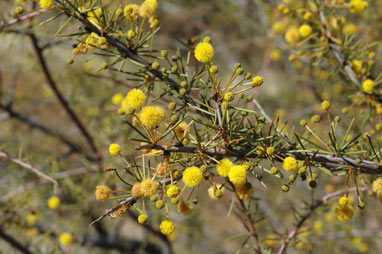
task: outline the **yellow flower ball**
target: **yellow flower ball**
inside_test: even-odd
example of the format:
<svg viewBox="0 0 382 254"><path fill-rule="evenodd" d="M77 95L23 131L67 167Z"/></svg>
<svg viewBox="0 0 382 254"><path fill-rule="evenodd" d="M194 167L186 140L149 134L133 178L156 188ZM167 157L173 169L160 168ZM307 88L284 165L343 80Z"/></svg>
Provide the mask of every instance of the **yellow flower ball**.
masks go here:
<svg viewBox="0 0 382 254"><path fill-rule="evenodd" d="M382 192L382 177L380 177L373 181L372 186L373 193L374 192Z"/></svg>
<svg viewBox="0 0 382 254"><path fill-rule="evenodd" d="M224 100L229 102L234 100L234 94L231 92L227 92L224 96Z"/></svg>
<svg viewBox="0 0 382 254"><path fill-rule="evenodd" d="M159 186L159 183L153 180L149 179L144 179L141 183L140 188L143 193L145 197L153 196L157 191Z"/></svg>
<svg viewBox="0 0 382 254"><path fill-rule="evenodd" d="M368 3L362 0L351 0L349 4L350 12L353 13L358 14L362 12L368 7Z"/></svg>
<svg viewBox="0 0 382 254"><path fill-rule="evenodd" d="M247 174L246 167L242 165L236 165L230 168L228 175L229 179L233 184L238 185L242 185L246 182L247 176Z"/></svg>
<svg viewBox="0 0 382 254"><path fill-rule="evenodd" d="M177 185L173 185L169 186L169 187L166 193L168 197L173 198L177 197L181 192L181 188Z"/></svg>
<svg viewBox="0 0 382 254"><path fill-rule="evenodd" d="M139 15L144 18L147 18L153 15L154 15L155 12L158 6L157 1L155 0L146 0L146 1L142 3L139 7Z"/></svg>
<svg viewBox="0 0 382 254"><path fill-rule="evenodd" d="M143 214L138 217L138 222L141 224L146 224L148 220L148 216L147 215L143 215Z"/></svg>
<svg viewBox="0 0 382 254"><path fill-rule="evenodd" d="M146 102L147 98L145 94L142 90L138 89L131 89L133 90L129 91L127 95L123 100L121 105L124 111L128 113L134 111L132 110L137 110L141 108Z"/></svg>
<svg viewBox="0 0 382 254"><path fill-rule="evenodd" d="M34 213L29 213L27 216L27 221L29 225L34 225L36 223L37 219L37 215Z"/></svg>
<svg viewBox="0 0 382 254"><path fill-rule="evenodd" d="M330 101L323 101L321 104L322 109L325 110L329 110L331 106L331 105Z"/></svg>
<svg viewBox="0 0 382 254"><path fill-rule="evenodd" d="M108 200L110 195L112 191L111 190L108 186L102 185L98 185L97 187L96 185L95 196L98 201L104 201Z"/></svg>
<svg viewBox="0 0 382 254"><path fill-rule="evenodd" d="M279 49L275 49L271 51L270 56L271 60L276 61L278 61L281 57L281 51Z"/></svg>
<svg viewBox="0 0 382 254"><path fill-rule="evenodd" d="M53 196L49 198L47 204L48 202L48 207L52 210L53 210L57 209L60 205L60 201L59 197L55 196Z"/></svg>
<svg viewBox="0 0 382 254"><path fill-rule="evenodd" d="M291 44L298 42L300 38L300 35L298 29L295 27L291 27L293 28L289 28L287 32L286 32L284 37L285 37L286 42L290 43Z"/></svg>
<svg viewBox="0 0 382 254"><path fill-rule="evenodd" d="M73 237L72 237L71 233L67 232L63 232L65 233L60 234L60 242L64 245L68 245L73 241Z"/></svg>
<svg viewBox="0 0 382 254"><path fill-rule="evenodd" d="M211 62L214 56L214 50L211 44L207 42L200 42L196 47L194 51L195 58L200 62L205 63Z"/></svg>
<svg viewBox="0 0 382 254"><path fill-rule="evenodd" d="M351 35L357 32L357 26L352 23L347 23L349 24L346 24L343 30L344 33L348 35Z"/></svg>
<svg viewBox="0 0 382 254"><path fill-rule="evenodd" d="M310 35L312 32L312 27L306 24L303 25L299 27L299 32L302 37L306 37Z"/></svg>
<svg viewBox="0 0 382 254"><path fill-rule="evenodd" d="M123 94L119 93L117 93L113 95L111 101L113 105L120 105L123 99L124 99Z"/></svg>
<svg viewBox="0 0 382 254"><path fill-rule="evenodd" d="M46 9L47 9L51 8L52 4L52 0L40 0L40 4L41 8Z"/></svg>
<svg viewBox="0 0 382 254"><path fill-rule="evenodd" d="M253 86L258 87L262 85L263 83L263 78L259 76L255 76L252 81Z"/></svg>
<svg viewBox="0 0 382 254"><path fill-rule="evenodd" d="M144 126L148 129L152 129L158 125L163 121L165 116L165 112L163 108L159 106L147 106L143 108L139 115L139 118Z"/></svg>
<svg viewBox="0 0 382 254"><path fill-rule="evenodd" d="M179 138L183 138L186 133L188 128L188 124L185 122L181 122L174 130L177 137Z"/></svg>
<svg viewBox="0 0 382 254"><path fill-rule="evenodd" d="M175 226L173 222L169 220L165 220L161 222L160 227L161 232L166 235L171 235L175 230Z"/></svg>
<svg viewBox="0 0 382 254"><path fill-rule="evenodd" d="M346 222L348 221L352 218L354 213L354 209L350 204L344 205L337 204L335 207L335 211L337 219L342 222Z"/></svg>
<svg viewBox="0 0 382 254"><path fill-rule="evenodd" d="M282 23L284 22L275 22L272 27L272 30L277 34L279 34L283 32L285 28L284 24Z"/></svg>
<svg viewBox="0 0 382 254"><path fill-rule="evenodd" d="M369 93L367 94L372 94L374 89L374 81L369 79L368 79L364 81L362 85L363 87L364 92Z"/></svg>
<svg viewBox="0 0 382 254"><path fill-rule="evenodd" d="M115 156L119 155L120 151L121 151L121 147L117 144L111 144L109 147L109 151L110 155Z"/></svg>
<svg viewBox="0 0 382 254"><path fill-rule="evenodd" d="M183 177L182 179L185 184L189 187L194 187L198 185L202 182L203 177L202 172L198 167L192 166L194 167L188 167L183 173Z"/></svg>
<svg viewBox="0 0 382 254"><path fill-rule="evenodd" d="M131 190L132 194L133 197L137 198L141 198L145 195L144 194L141 189L141 183L139 182L135 182L137 183L134 183Z"/></svg>
<svg viewBox="0 0 382 254"><path fill-rule="evenodd" d="M230 170L233 165L234 167L234 165L231 160L227 159L229 158L223 158L217 165L217 171L219 175L223 177L227 177Z"/></svg>
<svg viewBox="0 0 382 254"><path fill-rule="evenodd" d="M360 73L362 69L362 62L358 60L354 60L352 61L353 69L356 73Z"/></svg>
<svg viewBox="0 0 382 254"><path fill-rule="evenodd" d="M217 200L223 197L225 190L225 189L223 186L221 189L221 186L223 185L219 184L215 186L217 187L212 186L208 188L207 192L210 199L211 198L213 200Z"/></svg>
<svg viewBox="0 0 382 254"><path fill-rule="evenodd" d="M298 165L297 160L293 157L286 157L284 160L283 164L283 168L287 171L290 171L291 172L296 170Z"/></svg>

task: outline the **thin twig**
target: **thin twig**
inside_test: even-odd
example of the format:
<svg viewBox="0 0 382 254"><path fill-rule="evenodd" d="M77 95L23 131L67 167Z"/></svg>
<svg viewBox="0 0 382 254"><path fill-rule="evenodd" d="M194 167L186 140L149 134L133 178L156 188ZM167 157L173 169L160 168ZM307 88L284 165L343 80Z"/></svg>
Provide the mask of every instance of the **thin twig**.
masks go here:
<svg viewBox="0 0 382 254"><path fill-rule="evenodd" d="M26 169L30 170L39 176L51 182L55 185L58 186L58 182L56 180L49 176L45 174L39 170L29 164L26 163L16 158L13 158L11 157L7 154L1 151L0 152L0 157L5 159L9 161L19 165Z"/></svg>
<svg viewBox="0 0 382 254"><path fill-rule="evenodd" d="M336 197L342 195L347 191L345 190L340 190L326 195L312 207L309 210L300 220L292 231L290 232L278 251L277 254L282 254L286 253L287 248L289 244L297 235L299 230L305 222L305 221L311 217L314 211L315 210L321 206L327 203L328 200L334 197ZM363 188L358 188L358 190L361 191L368 191L370 187L361 187ZM348 190L349 192L353 192L357 190L356 186Z"/></svg>
<svg viewBox="0 0 382 254"><path fill-rule="evenodd" d="M50 87L54 92L57 98L67 113L78 128L87 141L92 150L96 156L98 160L101 160L101 155L98 150L92 137L73 110L70 107L68 103L64 97L59 90L55 82L52 77L42 53L42 49L39 47L37 38L34 34L30 34L31 41L34 49L37 56L42 69L48 83Z"/></svg>
<svg viewBox="0 0 382 254"><path fill-rule="evenodd" d="M0 24L0 32L6 28L13 25L29 19L30 19L43 13L47 11L43 9L40 10L35 12L33 12L18 18L12 20L7 23L4 23Z"/></svg>

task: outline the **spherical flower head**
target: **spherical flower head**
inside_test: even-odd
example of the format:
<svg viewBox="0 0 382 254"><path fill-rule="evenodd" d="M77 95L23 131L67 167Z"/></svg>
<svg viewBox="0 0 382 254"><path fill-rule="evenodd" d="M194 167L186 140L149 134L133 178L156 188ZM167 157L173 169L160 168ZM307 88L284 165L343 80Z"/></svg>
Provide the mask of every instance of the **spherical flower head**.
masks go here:
<svg viewBox="0 0 382 254"><path fill-rule="evenodd" d="M280 240L279 239L278 235L277 235L273 233L269 234L266 237L265 244L266 242L267 246L272 247L279 243Z"/></svg>
<svg viewBox="0 0 382 254"><path fill-rule="evenodd" d="M372 94L374 89L374 81L372 80L368 79L364 81L362 86L363 86L364 93L365 92L369 94Z"/></svg>
<svg viewBox="0 0 382 254"><path fill-rule="evenodd" d="M251 196L253 194L254 190L252 187L248 188L244 185L239 185L241 186L236 186L236 195L237 195L239 199L244 200L248 200Z"/></svg>
<svg viewBox="0 0 382 254"><path fill-rule="evenodd" d="M213 64L210 68L210 73L213 74L217 74L219 70L218 66L214 65Z"/></svg>
<svg viewBox="0 0 382 254"><path fill-rule="evenodd" d="M160 225L160 229L163 234L167 235L171 235L175 230L175 226L173 222L169 220L164 220Z"/></svg>
<svg viewBox="0 0 382 254"><path fill-rule="evenodd" d="M148 18L154 14L157 8L157 2L154 0L149 0L151 1L146 0L146 1L142 3L139 7L139 15L144 18Z"/></svg>
<svg viewBox="0 0 382 254"><path fill-rule="evenodd" d="M179 138L183 138L188 128L188 124L185 122L181 122L174 130L177 137Z"/></svg>
<svg viewBox="0 0 382 254"><path fill-rule="evenodd" d="M276 61L278 61L281 57L282 52L278 49L275 49L271 51L270 56L271 60Z"/></svg>
<svg viewBox="0 0 382 254"><path fill-rule="evenodd" d="M127 214L128 206L129 205L120 205L115 211L108 215L113 219L115 219L116 218L125 216Z"/></svg>
<svg viewBox="0 0 382 254"><path fill-rule="evenodd" d="M131 29L130 29L127 34L128 38L131 39L135 37L136 35L135 31Z"/></svg>
<svg viewBox="0 0 382 254"><path fill-rule="evenodd" d="M358 14L362 12L368 7L368 3L362 0L351 0L349 6L351 14L352 13Z"/></svg>
<svg viewBox="0 0 382 254"><path fill-rule="evenodd" d="M267 154L269 155L273 155L275 151L275 148L273 147L268 147L266 151Z"/></svg>
<svg viewBox="0 0 382 254"><path fill-rule="evenodd" d="M300 38L300 35L298 29L295 27L291 27L293 28L289 28L285 34L285 37L284 35L286 42L287 42L291 44L298 42Z"/></svg>
<svg viewBox="0 0 382 254"><path fill-rule="evenodd" d="M40 0L40 4L41 8L46 9L47 9L51 8L52 4L52 0Z"/></svg>
<svg viewBox="0 0 382 254"><path fill-rule="evenodd" d="M275 22L272 26L272 30L277 34L279 34L283 32L285 28L284 24L282 23L284 22Z"/></svg>
<svg viewBox="0 0 382 254"><path fill-rule="evenodd" d="M193 209L193 207L187 202L182 199L180 199L177 206L178 210L178 212L186 216L192 213Z"/></svg>
<svg viewBox="0 0 382 254"><path fill-rule="evenodd" d="M137 182L133 184L131 192L132 192L132 196L135 198L141 198L145 195L144 194L141 189L141 183L139 182Z"/></svg>
<svg viewBox="0 0 382 254"><path fill-rule="evenodd" d="M155 204L158 209L162 209L163 208L165 204L163 200L159 200L155 202L157 203Z"/></svg>
<svg viewBox="0 0 382 254"><path fill-rule="evenodd" d="M357 32L357 26L355 24L351 23L347 24L346 24L343 30L345 34L350 35L355 34L353 33Z"/></svg>
<svg viewBox="0 0 382 254"><path fill-rule="evenodd" d="M55 196L53 196L49 198L48 201L48 207L52 210L56 210L60 205L60 201L59 197Z"/></svg>
<svg viewBox="0 0 382 254"><path fill-rule="evenodd" d="M350 199L348 198L350 197L344 196L340 198L339 201L339 205L345 206L346 205L351 203Z"/></svg>
<svg viewBox="0 0 382 254"><path fill-rule="evenodd" d="M303 120L300 120L300 126L304 127L305 126L307 125L307 121L305 119L301 119Z"/></svg>
<svg viewBox="0 0 382 254"><path fill-rule="evenodd" d="M373 181L372 186L372 188L373 192L378 193L376 192L380 192L381 194L382 190L382 177L380 177Z"/></svg>
<svg viewBox="0 0 382 254"><path fill-rule="evenodd" d="M120 151L121 151L121 147L117 144L111 144L109 147L109 151L110 155L115 156L119 155Z"/></svg>
<svg viewBox="0 0 382 254"><path fill-rule="evenodd" d="M227 159L229 158L223 158L217 165L217 171L219 175L223 177L227 177L230 170L234 165L231 160Z"/></svg>
<svg viewBox="0 0 382 254"><path fill-rule="evenodd" d="M306 24L303 25L299 27L299 32L302 37L306 37L310 35L312 32L312 27Z"/></svg>
<svg viewBox="0 0 382 254"><path fill-rule="evenodd" d="M123 94L119 93L117 93L113 95L111 101L113 105L120 105L123 99L124 99Z"/></svg>
<svg viewBox="0 0 382 254"><path fill-rule="evenodd" d="M231 92L227 92L224 96L224 100L229 102L234 100L234 94Z"/></svg>
<svg viewBox="0 0 382 254"><path fill-rule="evenodd" d="M247 177L247 172L245 166L239 165L235 165L230 168L228 175L229 179L233 184L237 185L241 185L245 184Z"/></svg>
<svg viewBox="0 0 382 254"><path fill-rule="evenodd" d="M141 183L140 188L143 193L145 197L152 196L157 192L159 185L159 183L153 180L149 179L144 179Z"/></svg>
<svg viewBox="0 0 382 254"><path fill-rule="evenodd" d="M189 187L194 187L198 185L202 182L203 177L202 172L198 167L193 166L193 167L187 167L183 173L183 177L182 179L185 184Z"/></svg>
<svg viewBox="0 0 382 254"><path fill-rule="evenodd" d="M177 197L181 192L181 188L177 185L173 185L169 186L169 187L166 193L168 197L173 198Z"/></svg>
<svg viewBox="0 0 382 254"><path fill-rule="evenodd" d="M258 87L262 85L263 83L263 78L259 76L255 76L252 81L253 86Z"/></svg>
<svg viewBox="0 0 382 254"><path fill-rule="evenodd" d="M329 110L331 106L331 105L330 101L323 101L321 104L322 109L325 110Z"/></svg>
<svg viewBox="0 0 382 254"><path fill-rule="evenodd" d="M165 116L165 112L163 108L159 106L147 106L143 108L139 115L139 118L144 126L148 129L150 130L154 128L154 127L158 125L163 121Z"/></svg>
<svg viewBox="0 0 382 254"><path fill-rule="evenodd" d="M29 213L27 216L27 221L29 225L34 225L36 223L37 219L37 215L34 213Z"/></svg>
<svg viewBox="0 0 382 254"><path fill-rule="evenodd" d="M127 112L131 111L132 110L137 110L141 108L146 102L147 98L145 94L142 90L138 89L132 89L132 90L128 92L127 96L123 99L122 104L122 108Z"/></svg>
<svg viewBox="0 0 382 254"><path fill-rule="evenodd" d="M287 171L292 172L296 170L298 165L297 160L293 157L286 157L284 160L283 164L283 168Z"/></svg>
<svg viewBox="0 0 382 254"><path fill-rule="evenodd" d="M195 58L200 62L205 63L210 63L214 56L214 50L211 44L207 42L200 42L196 47L194 51Z"/></svg>
<svg viewBox="0 0 382 254"><path fill-rule="evenodd" d="M19 6L15 8L15 12L16 14L20 14L23 13L24 10L23 7Z"/></svg>
<svg viewBox="0 0 382 254"><path fill-rule="evenodd" d="M349 204L345 205L343 205L337 204L335 207L335 211L337 219L342 222L346 222L350 220L353 216L354 212L354 208L350 205Z"/></svg>
<svg viewBox="0 0 382 254"><path fill-rule="evenodd" d="M100 201L104 201L108 200L110 195L112 191L111 190L108 186L102 185L98 185L97 187L96 185L95 195L97 200Z"/></svg>
<svg viewBox="0 0 382 254"><path fill-rule="evenodd" d="M60 242L64 245L69 245L73 240L73 238L71 234L72 233L66 232L62 233L61 233L59 237L60 238Z"/></svg>
<svg viewBox="0 0 382 254"><path fill-rule="evenodd" d="M143 214L138 217L138 222L141 224L146 224L148 220L148 216Z"/></svg>
<svg viewBox="0 0 382 254"><path fill-rule="evenodd" d="M320 115L313 115L311 118L311 122L314 123L319 123L321 119Z"/></svg>
<svg viewBox="0 0 382 254"><path fill-rule="evenodd" d="M356 73L360 73L362 69L362 62L358 60L353 60L352 63L353 69Z"/></svg>

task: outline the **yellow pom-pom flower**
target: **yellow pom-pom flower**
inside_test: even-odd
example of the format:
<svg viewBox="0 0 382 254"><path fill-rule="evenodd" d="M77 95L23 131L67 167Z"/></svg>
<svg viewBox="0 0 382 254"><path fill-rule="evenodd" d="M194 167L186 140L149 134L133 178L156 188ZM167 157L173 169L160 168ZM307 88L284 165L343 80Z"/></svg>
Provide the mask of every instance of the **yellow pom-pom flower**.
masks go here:
<svg viewBox="0 0 382 254"><path fill-rule="evenodd" d="M185 122L181 122L174 130L177 137L179 138L183 138L186 133L188 128L188 124Z"/></svg>
<svg viewBox="0 0 382 254"><path fill-rule="evenodd" d="M295 27L291 27L293 28L289 28L287 32L285 34L285 38L286 42L290 43L291 44L295 43L300 40L300 35L298 29Z"/></svg>
<svg viewBox="0 0 382 254"><path fill-rule="evenodd" d="M225 190L225 188L223 187L221 188L222 185L220 184L215 187L213 186L209 187L208 191L206 192L208 192L208 196L213 200L217 200L223 197Z"/></svg>
<svg viewBox="0 0 382 254"><path fill-rule="evenodd" d="M139 118L144 126L148 129L152 129L163 121L165 116L165 112L163 108L159 106L147 106L143 108L139 115Z"/></svg>
<svg viewBox="0 0 382 254"><path fill-rule="evenodd" d="M52 210L56 210L60 205L60 201L59 197L55 196L53 196L49 198L47 204L48 202L48 207Z"/></svg>
<svg viewBox="0 0 382 254"><path fill-rule="evenodd" d="M263 83L263 78L259 76L255 76L252 81L253 86L258 87L262 85Z"/></svg>
<svg viewBox="0 0 382 254"><path fill-rule="evenodd" d="M322 109L325 110L329 110L331 106L331 105L330 101L323 101L321 104Z"/></svg>
<svg viewBox="0 0 382 254"><path fill-rule="evenodd" d="M34 225L36 223L37 219L37 215L34 213L29 213L27 216L27 221L29 225Z"/></svg>
<svg viewBox="0 0 382 254"><path fill-rule="evenodd" d="M343 30L344 33L348 35L351 35L357 32L357 28L358 29L356 25L352 23L347 23L349 24L346 24Z"/></svg>
<svg viewBox="0 0 382 254"><path fill-rule="evenodd" d="M337 219L342 222L346 222L350 220L353 216L354 212L354 208L349 204L343 205L337 204L335 207L335 211Z"/></svg>
<svg viewBox="0 0 382 254"><path fill-rule="evenodd" d="M143 214L138 217L138 222L141 224L146 224L148 220L148 216L147 215L143 215Z"/></svg>
<svg viewBox="0 0 382 254"><path fill-rule="evenodd" d="M181 192L181 188L177 185L173 185L169 186L169 187L166 193L168 197L173 198L177 197Z"/></svg>
<svg viewBox="0 0 382 254"><path fill-rule="evenodd" d="M111 144L109 147L109 151L110 155L115 156L119 155L120 151L121 151L121 147L117 144Z"/></svg>
<svg viewBox="0 0 382 254"><path fill-rule="evenodd" d="M169 220L165 220L161 222L160 227L161 232L166 235L171 235L175 230L175 226L173 222Z"/></svg>
<svg viewBox="0 0 382 254"><path fill-rule="evenodd" d="M217 171L219 175L223 177L227 177L230 170L234 165L231 160L227 159L229 158L223 158L217 165Z"/></svg>
<svg viewBox="0 0 382 254"><path fill-rule="evenodd" d="M196 47L194 53L196 59L200 62L205 63L210 63L214 56L214 50L211 44L207 42L200 42Z"/></svg>
<svg viewBox="0 0 382 254"><path fill-rule="evenodd" d="M138 182L134 183L131 190L133 197L137 198L141 198L145 195L144 194L141 189L141 182Z"/></svg>
<svg viewBox="0 0 382 254"><path fill-rule="evenodd" d="M47 9L51 8L52 4L52 0L40 0L40 4L41 8L46 9Z"/></svg>
<svg viewBox="0 0 382 254"><path fill-rule="evenodd" d="M374 89L374 81L372 80L368 79L364 81L362 86L363 86L364 93L365 92L369 94L372 94Z"/></svg>
<svg viewBox="0 0 382 254"><path fill-rule="evenodd" d="M237 185L241 185L245 184L247 178L247 174L246 167L242 165L236 165L230 168L228 175L229 179L233 184Z"/></svg>
<svg viewBox="0 0 382 254"><path fill-rule="evenodd" d="M145 0L139 7L139 15L144 18L147 18L153 15L157 9L158 5L156 0Z"/></svg>
<svg viewBox="0 0 382 254"><path fill-rule="evenodd" d="M125 112L132 112L133 110L137 110L141 108L146 102L147 98L145 94L142 90L138 89L131 89L133 90L129 91L127 95L123 100L121 105Z"/></svg>
<svg viewBox="0 0 382 254"><path fill-rule="evenodd" d="M275 22L272 26L272 30L277 34L279 34L283 32L285 28L284 24L281 22Z"/></svg>
<svg viewBox="0 0 382 254"><path fill-rule="evenodd" d="M361 13L362 12L368 7L368 3L366 1L360 0L351 0L349 4L350 12L357 14Z"/></svg>
<svg viewBox="0 0 382 254"><path fill-rule="evenodd" d="M113 95L111 101L113 105L120 105L123 100L124 99L123 94L119 93L117 93Z"/></svg>
<svg viewBox="0 0 382 254"><path fill-rule="evenodd" d="M231 92L227 92L224 96L224 100L229 102L234 100L234 94Z"/></svg>
<svg viewBox="0 0 382 254"><path fill-rule="evenodd" d="M283 164L283 168L287 171L294 171L296 170L298 165L297 164L297 160L293 157L286 157L284 160Z"/></svg>
<svg viewBox="0 0 382 254"><path fill-rule="evenodd" d="M202 182L203 174L202 176L202 172L198 167L193 166L193 167L187 167L183 173L183 177L182 179L185 184L189 187L194 187L198 185Z"/></svg>
<svg viewBox="0 0 382 254"><path fill-rule="evenodd" d="M143 193L145 197L152 196L157 192L159 185L159 183L153 180L150 179L146 179L141 182L140 188Z"/></svg>
<svg viewBox="0 0 382 254"><path fill-rule="evenodd" d="M312 32L312 27L306 24L303 25L299 27L299 32L302 37L306 37L310 35Z"/></svg>
<svg viewBox="0 0 382 254"><path fill-rule="evenodd" d="M66 232L62 233L61 232L59 239L60 237L60 242L64 245L69 245L73 240L73 238L71 234L72 233Z"/></svg>
<svg viewBox="0 0 382 254"><path fill-rule="evenodd" d="M98 201L104 201L108 200L110 195L112 191L111 190L108 186L102 185L98 185L97 187L96 185L95 196Z"/></svg>

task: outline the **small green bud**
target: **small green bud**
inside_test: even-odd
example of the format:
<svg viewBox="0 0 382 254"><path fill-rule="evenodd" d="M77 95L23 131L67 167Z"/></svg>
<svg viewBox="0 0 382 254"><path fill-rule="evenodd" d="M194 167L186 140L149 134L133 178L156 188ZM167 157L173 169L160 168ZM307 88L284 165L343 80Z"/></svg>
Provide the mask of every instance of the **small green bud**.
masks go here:
<svg viewBox="0 0 382 254"><path fill-rule="evenodd" d="M166 57L168 56L168 51L166 50L162 50L161 52L161 56L165 58Z"/></svg>
<svg viewBox="0 0 382 254"><path fill-rule="evenodd" d="M289 185L284 184L285 185L282 185L281 189L283 190L281 191L288 192L290 188Z"/></svg>
<svg viewBox="0 0 382 254"><path fill-rule="evenodd" d="M168 105L168 109L171 111L175 109L176 107L176 103L174 102L170 102Z"/></svg>

